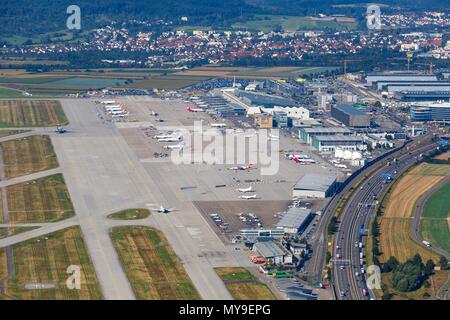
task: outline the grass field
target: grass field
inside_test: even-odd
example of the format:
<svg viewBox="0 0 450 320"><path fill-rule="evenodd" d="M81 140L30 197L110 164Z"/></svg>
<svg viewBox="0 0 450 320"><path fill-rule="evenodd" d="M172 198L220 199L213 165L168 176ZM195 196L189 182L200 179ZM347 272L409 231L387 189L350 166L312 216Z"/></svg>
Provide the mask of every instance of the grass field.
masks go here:
<svg viewBox="0 0 450 320"><path fill-rule="evenodd" d="M380 261L385 262L390 256L394 256L401 262L405 261L416 253L420 253L423 259L433 259L436 263L440 257L411 240L410 233L413 212L417 200L444 177L435 175L425 175L431 172L435 174L444 171L440 168L435 168L425 167L421 164L412 170L398 181L389 195L381 218L377 218L380 224L380 237L379 241L381 254Z"/></svg>
<svg viewBox="0 0 450 320"><path fill-rule="evenodd" d="M414 168L414 169L410 171L410 174L423 175L431 175L442 176L446 176L450 175L450 165L444 164L436 164L422 163Z"/></svg>
<svg viewBox="0 0 450 320"><path fill-rule="evenodd" d="M24 232L30 231L37 228L38 227L10 227L8 228L0 228L0 239L1 239L18 234Z"/></svg>
<svg viewBox="0 0 450 320"><path fill-rule="evenodd" d="M75 214L71 199L63 178L64 177L60 174L49 176L35 180L8 186L7 188L9 216L10 223L45 222L53 222L69 218Z"/></svg>
<svg viewBox="0 0 450 320"><path fill-rule="evenodd" d="M238 267L223 267L221 268L215 268L215 271L224 282L227 288L234 299L239 300L276 300L276 298L270 290L266 285L260 282L248 271L244 268Z"/></svg>
<svg viewBox="0 0 450 320"><path fill-rule="evenodd" d="M14 262L15 274L5 282L6 286L6 294L19 299L30 300L52 300L101 299L103 298L95 272L82 237L81 231L79 227L72 227L37 238L22 242L13 246ZM71 290L67 288L66 283L68 277L67 268L71 265L76 265L80 267L81 279L81 290ZM52 284L56 286L50 289L28 290L24 287L28 284L38 284L36 283Z"/></svg>
<svg viewBox="0 0 450 320"><path fill-rule="evenodd" d="M148 89L154 88L168 90L174 90L179 89L201 82L209 79L211 77L205 76L187 75L180 75L170 74L166 76L157 76L150 79L135 81L134 83L127 86L125 86L129 88Z"/></svg>
<svg viewBox="0 0 450 320"><path fill-rule="evenodd" d="M19 139L17 139L0 142L0 148L2 152L6 180L7 179L32 173L55 168L59 165L49 137L44 135L38 135Z"/></svg>
<svg viewBox="0 0 450 320"><path fill-rule="evenodd" d="M47 85L55 87L71 87L92 88L99 88L119 86L124 85L126 79L114 78L103 78L81 77L74 77L50 82L47 83Z"/></svg>
<svg viewBox="0 0 450 320"><path fill-rule="evenodd" d="M185 271L179 259L175 254L162 233L158 230L146 227L117 227L112 229L111 235L113 242L137 299L146 300L187 300L192 299L197 300L201 298Z"/></svg>
<svg viewBox="0 0 450 320"><path fill-rule="evenodd" d="M326 19L321 19L305 16L292 16L270 15L256 15L255 20L250 20L243 23L237 23L232 26L236 29L245 29L262 31L267 32L273 31L280 24L285 32L294 32L298 30L321 30L328 28L339 30L350 30L356 28L356 22L338 22L334 19L330 18Z"/></svg>
<svg viewBox="0 0 450 320"><path fill-rule="evenodd" d="M0 249L0 280L6 278L7 276L7 261L6 252L4 248ZM0 294L0 298L1 300L1 296Z"/></svg>
<svg viewBox="0 0 450 320"><path fill-rule="evenodd" d="M59 102L51 100L0 100L0 127L31 127L54 126L58 124L67 124L67 119Z"/></svg>
<svg viewBox="0 0 450 320"><path fill-rule="evenodd" d="M147 209L128 209L126 210L125 210L108 215L108 218L118 220L131 220L142 219L146 218L150 215L150 211Z"/></svg>
<svg viewBox="0 0 450 320"><path fill-rule="evenodd" d="M420 231L423 239L427 240L435 246L440 247L450 253L450 183L447 183L430 197L424 205L420 227Z"/></svg>
<svg viewBox="0 0 450 320"><path fill-rule="evenodd" d="M23 93L21 91L13 89L2 87L0 87L0 98L16 98L23 97Z"/></svg>
<svg viewBox="0 0 450 320"><path fill-rule="evenodd" d="M448 151L446 152L441 154L435 157L437 159L442 160L446 160L450 159L450 151Z"/></svg>

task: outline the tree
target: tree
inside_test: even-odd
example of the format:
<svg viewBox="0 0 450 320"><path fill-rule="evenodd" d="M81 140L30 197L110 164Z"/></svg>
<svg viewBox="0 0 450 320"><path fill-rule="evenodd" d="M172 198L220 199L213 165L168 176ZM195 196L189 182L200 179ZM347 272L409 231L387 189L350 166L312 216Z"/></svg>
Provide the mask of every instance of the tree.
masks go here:
<svg viewBox="0 0 450 320"><path fill-rule="evenodd" d="M448 261L446 257L442 256L441 256L439 260L439 263L441 270L446 270L448 267Z"/></svg>
<svg viewBox="0 0 450 320"><path fill-rule="evenodd" d="M329 225L328 226L328 235L332 235L335 231L336 227L337 219L335 216L333 216L330 221Z"/></svg>
<svg viewBox="0 0 450 320"><path fill-rule="evenodd" d="M430 258L426 263L424 269L424 275L428 277L429 276L433 274L434 269L435 265L433 261Z"/></svg>
<svg viewBox="0 0 450 320"><path fill-rule="evenodd" d="M383 264L382 268L382 272L387 273L385 272L390 272L394 270L398 267L399 263L397 259L393 256L392 256L386 261L387 262Z"/></svg>

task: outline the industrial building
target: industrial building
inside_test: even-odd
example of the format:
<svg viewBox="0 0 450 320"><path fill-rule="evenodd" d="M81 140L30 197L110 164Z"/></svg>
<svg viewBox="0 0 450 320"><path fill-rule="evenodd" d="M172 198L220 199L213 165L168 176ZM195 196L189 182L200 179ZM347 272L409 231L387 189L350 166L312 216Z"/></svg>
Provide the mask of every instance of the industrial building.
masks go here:
<svg viewBox="0 0 450 320"><path fill-rule="evenodd" d="M399 100L410 102L417 101L436 101L449 100L450 98L450 90L446 91L406 91L396 92L394 95L395 98Z"/></svg>
<svg viewBox="0 0 450 320"><path fill-rule="evenodd" d="M310 111L307 109L303 107L282 107L276 106L272 108L264 108L264 112L271 113L279 111L285 112L289 118L296 119L309 120L310 118Z"/></svg>
<svg viewBox="0 0 450 320"><path fill-rule="evenodd" d="M331 135L333 136L313 136L311 140L311 145L316 149L321 152L334 152L338 148L344 150L356 151L359 150L366 150L365 141L363 137L355 136Z"/></svg>
<svg viewBox="0 0 450 320"><path fill-rule="evenodd" d="M298 181L293 188L293 198L325 198L333 195L336 190L337 186L337 181L335 176L325 175L312 173L308 173L301 177Z"/></svg>
<svg viewBox="0 0 450 320"><path fill-rule="evenodd" d="M254 114L253 116L255 124L260 128L267 129L269 129L273 127L273 116L270 114L263 113L259 114Z"/></svg>
<svg viewBox="0 0 450 320"><path fill-rule="evenodd" d="M280 128L287 128L289 125L289 120L286 112L282 111L274 111L273 114L273 122L275 127Z"/></svg>
<svg viewBox="0 0 450 320"><path fill-rule="evenodd" d="M235 90L235 94L245 102L245 103L250 104L267 107L271 108L275 106L296 106L296 102L294 100L278 96L269 95L264 93L259 93L240 90Z"/></svg>
<svg viewBox="0 0 450 320"><path fill-rule="evenodd" d="M410 72L397 72L395 73L371 73L366 76L366 83L371 86L372 86L374 82L383 81L438 81L437 76L433 74L425 74Z"/></svg>
<svg viewBox="0 0 450 320"><path fill-rule="evenodd" d="M263 239L268 239L272 238L276 239L280 238L284 236L284 230L280 229L240 229L240 234L243 238L254 241L254 240Z"/></svg>
<svg viewBox="0 0 450 320"><path fill-rule="evenodd" d="M255 251L267 261L269 261L275 264L288 264L292 263L292 256L291 252L286 249L276 242L274 241L259 241L253 246L253 250Z"/></svg>
<svg viewBox="0 0 450 320"><path fill-rule="evenodd" d="M425 85L439 85L445 83L449 84L449 82L435 81L420 81L413 80L409 81L378 81L373 83L373 88L378 90L380 91L387 90L388 85L389 86L400 85L420 85L418 86Z"/></svg>
<svg viewBox="0 0 450 320"><path fill-rule="evenodd" d="M277 224L277 228L283 229L286 234L295 234L303 232L311 220L312 218L312 214L310 209L304 208L293 207L288 209L282 218Z"/></svg>
<svg viewBox="0 0 450 320"><path fill-rule="evenodd" d="M415 83L411 84L386 84L385 88L388 93L393 93L405 91L420 92L442 92L442 91L446 92L450 91L450 82L439 82L441 83L429 84L419 84Z"/></svg>
<svg viewBox="0 0 450 320"><path fill-rule="evenodd" d="M314 136L331 136L338 135L349 136L353 134L353 132L347 128L339 127L316 127L308 128L310 127L306 128L303 128L299 129L299 138L306 143L311 144L313 135Z"/></svg>
<svg viewBox="0 0 450 320"><path fill-rule="evenodd" d="M410 111L411 121L417 121L421 122L428 121L437 121L441 122L446 121L450 121L450 103L449 102L445 103L430 103L418 104L411 107Z"/></svg>
<svg viewBox="0 0 450 320"><path fill-rule="evenodd" d="M362 111L353 107L353 105L347 104L338 104L331 107L331 116L347 126L354 127L370 127L370 115L369 115Z"/></svg>

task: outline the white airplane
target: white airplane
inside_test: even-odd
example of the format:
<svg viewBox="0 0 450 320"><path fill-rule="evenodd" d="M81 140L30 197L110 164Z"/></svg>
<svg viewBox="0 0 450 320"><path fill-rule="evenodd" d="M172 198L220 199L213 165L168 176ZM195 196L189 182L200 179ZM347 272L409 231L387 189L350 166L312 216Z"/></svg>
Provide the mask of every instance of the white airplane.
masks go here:
<svg viewBox="0 0 450 320"><path fill-rule="evenodd" d="M279 137L275 135L269 134L269 140L279 140Z"/></svg>
<svg viewBox="0 0 450 320"><path fill-rule="evenodd" d="M163 146L164 149L169 150L180 149L180 150L184 148L184 142L181 143L176 145L169 145Z"/></svg>
<svg viewBox="0 0 450 320"><path fill-rule="evenodd" d="M159 137L158 142L174 142L179 141L181 137L179 136L170 136L172 137L164 138L160 138Z"/></svg>
<svg viewBox="0 0 450 320"><path fill-rule="evenodd" d="M166 214L171 212L175 209L173 208L166 208L161 205L159 208L151 208L151 210L162 213L166 213Z"/></svg>
<svg viewBox="0 0 450 320"><path fill-rule="evenodd" d="M188 107L185 109L189 112L203 112L204 110L200 108L196 108Z"/></svg>
<svg viewBox="0 0 450 320"><path fill-rule="evenodd" d="M212 123L209 125L213 128L223 128L227 126L226 124L222 123Z"/></svg>
<svg viewBox="0 0 450 320"><path fill-rule="evenodd" d="M229 170L249 170L253 169L253 164L247 164L249 165L237 166L229 168Z"/></svg>
<svg viewBox="0 0 450 320"><path fill-rule="evenodd" d="M254 191L252 187L252 186L247 187L249 188L242 188L236 189L240 192L246 193L248 192L252 192Z"/></svg>
<svg viewBox="0 0 450 320"><path fill-rule="evenodd" d="M255 194L250 196L246 196L244 195L240 196L240 199L250 200L251 199L256 199L257 195Z"/></svg>

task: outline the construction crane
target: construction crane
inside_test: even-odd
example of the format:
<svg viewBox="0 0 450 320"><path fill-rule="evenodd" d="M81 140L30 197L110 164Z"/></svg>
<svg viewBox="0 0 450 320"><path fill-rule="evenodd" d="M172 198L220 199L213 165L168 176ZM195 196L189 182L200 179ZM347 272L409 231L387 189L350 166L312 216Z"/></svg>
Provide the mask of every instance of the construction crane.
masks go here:
<svg viewBox="0 0 450 320"><path fill-rule="evenodd" d="M416 65L424 65L429 67L429 74L433 74L433 65L434 67L433 63L429 62L431 63L421 63L415 62Z"/></svg>

